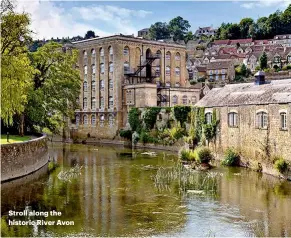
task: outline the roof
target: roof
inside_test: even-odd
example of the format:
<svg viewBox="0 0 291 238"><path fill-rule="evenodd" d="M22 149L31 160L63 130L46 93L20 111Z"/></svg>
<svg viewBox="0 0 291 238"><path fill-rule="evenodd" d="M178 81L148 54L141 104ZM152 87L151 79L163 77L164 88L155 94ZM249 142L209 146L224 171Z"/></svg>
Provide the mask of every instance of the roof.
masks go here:
<svg viewBox="0 0 291 238"><path fill-rule="evenodd" d="M253 83L229 84L221 88L217 88L213 89L205 96L201 100L196 103L196 106L205 107L218 107L229 106L252 105L261 105L283 103L291 103L291 79L284 80L278 80L272 81L268 84L256 85Z"/></svg>
<svg viewBox="0 0 291 238"><path fill-rule="evenodd" d="M214 42L212 42L216 45L218 45L227 44L225 45L229 44L230 40L226 39L228 40L214 40Z"/></svg>
<svg viewBox="0 0 291 238"><path fill-rule="evenodd" d="M200 72L206 72L206 66L196 66L197 71Z"/></svg>
<svg viewBox="0 0 291 238"><path fill-rule="evenodd" d="M230 61L220 61L216 62L210 62L207 66L207 70L216 69L224 69L228 68L232 66L232 62Z"/></svg>
<svg viewBox="0 0 291 238"><path fill-rule="evenodd" d="M280 35L275 35L274 38L275 39L279 38L277 39L285 39L283 37L286 36L285 40L286 39L289 38L291 38L291 34L284 34ZM277 37L277 38L276 38L276 37Z"/></svg>
<svg viewBox="0 0 291 238"><path fill-rule="evenodd" d="M148 28L144 28L140 30L138 31L148 31L150 29Z"/></svg>
<svg viewBox="0 0 291 238"><path fill-rule="evenodd" d="M248 38L246 39L242 39L230 40L230 44L238 44L236 43L244 44L253 42L253 39L252 38Z"/></svg>

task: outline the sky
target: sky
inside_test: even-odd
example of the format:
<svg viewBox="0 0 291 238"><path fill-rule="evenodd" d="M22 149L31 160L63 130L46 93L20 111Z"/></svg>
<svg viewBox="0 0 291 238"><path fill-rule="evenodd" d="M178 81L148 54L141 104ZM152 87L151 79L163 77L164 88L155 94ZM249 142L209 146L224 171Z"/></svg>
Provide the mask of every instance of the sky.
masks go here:
<svg viewBox="0 0 291 238"><path fill-rule="evenodd" d="M18 4L16 8L18 12L26 12L30 14L32 22L31 29L35 32L33 39L44 39L78 36L76 35L84 36L88 30L93 30L97 36L106 36L114 34L132 34L137 35L138 30L149 27L157 21L168 22L175 17L180 16L189 21L193 34L198 27L208 26L219 27L222 22L238 22L245 17L250 17L256 20L258 17L267 16L277 10L284 10L291 2L291 0L268 0L246 1L165 1L75 1L30 0L16 0Z"/></svg>

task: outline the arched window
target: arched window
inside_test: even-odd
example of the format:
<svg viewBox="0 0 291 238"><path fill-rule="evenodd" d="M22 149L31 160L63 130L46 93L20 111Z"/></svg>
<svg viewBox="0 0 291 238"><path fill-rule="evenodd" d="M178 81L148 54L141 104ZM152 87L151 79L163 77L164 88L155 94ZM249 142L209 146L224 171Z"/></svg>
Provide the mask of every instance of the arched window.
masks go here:
<svg viewBox="0 0 291 238"><path fill-rule="evenodd" d="M100 109L103 109L104 107L104 97L101 96L100 99Z"/></svg>
<svg viewBox="0 0 291 238"><path fill-rule="evenodd" d="M88 117L89 116L85 115L83 117L83 123L84 125L88 125Z"/></svg>
<svg viewBox="0 0 291 238"><path fill-rule="evenodd" d="M105 118L104 114L101 114L100 117L100 121L103 122L104 122Z"/></svg>
<svg viewBox="0 0 291 238"><path fill-rule="evenodd" d="M114 102L113 97L111 96L109 96L109 108L113 108Z"/></svg>
<svg viewBox="0 0 291 238"><path fill-rule="evenodd" d="M268 125L268 114L265 112L258 112L256 115L256 127L260 129L267 129Z"/></svg>
<svg viewBox="0 0 291 238"><path fill-rule="evenodd" d="M238 114L235 112L232 112L228 113L228 123L229 127L237 127L238 125Z"/></svg>
<svg viewBox="0 0 291 238"><path fill-rule="evenodd" d="M88 71L87 66L86 64L84 67L84 75L87 75Z"/></svg>
<svg viewBox="0 0 291 238"><path fill-rule="evenodd" d="M207 112L205 115L206 124L211 124L212 122L212 113L211 112Z"/></svg>
<svg viewBox="0 0 291 238"><path fill-rule="evenodd" d="M91 63L94 64L95 64L96 56L96 54L95 49L92 49L91 52Z"/></svg>
<svg viewBox="0 0 291 238"><path fill-rule="evenodd" d="M113 89L113 80L111 79L109 79L109 89Z"/></svg>
<svg viewBox="0 0 291 238"><path fill-rule="evenodd" d="M180 69L181 68L177 67L176 66L175 71L176 76L180 76Z"/></svg>
<svg viewBox="0 0 291 238"><path fill-rule="evenodd" d="M83 82L83 91L86 92L87 92L88 87L87 86L87 82L85 82L87 81Z"/></svg>
<svg viewBox="0 0 291 238"><path fill-rule="evenodd" d="M100 52L100 57L104 57L104 49L102 48L100 48L99 54Z"/></svg>
<svg viewBox="0 0 291 238"><path fill-rule="evenodd" d="M124 73L129 73L130 69L129 63L128 62L124 62Z"/></svg>
<svg viewBox="0 0 291 238"><path fill-rule="evenodd" d="M104 74L104 64L102 62L100 65L100 73L103 74Z"/></svg>
<svg viewBox="0 0 291 238"><path fill-rule="evenodd" d="M96 123L96 117L94 113L91 117L91 123L94 127Z"/></svg>
<svg viewBox="0 0 291 238"><path fill-rule="evenodd" d="M127 46L125 46L123 52L123 53L125 56L129 55L129 47Z"/></svg>
<svg viewBox="0 0 291 238"><path fill-rule="evenodd" d="M178 98L175 94L172 98L172 104L175 105L178 103Z"/></svg>
<svg viewBox="0 0 291 238"><path fill-rule="evenodd" d="M277 63L278 63L282 60L280 60L280 56L275 56L274 58L274 62Z"/></svg>
<svg viewBox="0 0 291 238"><path fill-rule="evenodd" d="M86 64L87 58L87 51L83 51L83 60Z"/></svg>
<svg viewBox="0 0 291 238"><path fill-rule="evenodd" d="M165 84L166 87L171 87L171 83L170 82L166 82L166 86Z"/></svg>
<svg viewBox="0 0 291 238"><path fill-rule="evenodd" d="M180 60L180 53L178 53L180 52L176 53L175 58L175 60Z"/></svg>
<svg viewBox="0 0 291 238"><path fill-rule="evenodd" d="M171 75L171 70L170 66L166 66L166 75L169 75L167 76Z"/></svg>
<svg viewBox="0 0 291 238"><path fill-rule="evenodd" d="M176 82L175 85L175 87L180 87L180 83L178 82Z"/></svg>
<svg viewBox="0 0 291 238"><path fill-rule="evenodd" d="M195 104L197 100L196 96L192 96L191 98L191 102L193 106Z"/></svg>
<svg viewBox="0 0 291 238"><path fill-rule="evenodd" d="M159 65L155 67L155 73L156 77L159 77L160 75L160 66Z"/></svg>
<svg viewBox="0 0 291 238"><path fill-rule="evenodd" d="M160 50L158 50L156 54L159 59L161 59L162 54Z"/></svg>
<svg viewBox="0 0 291 238"><path fill-rule="evenodd" d="M113 54L113 49L110 45L109 50L109 55L112 56Z"/></svg>
<svg viewBox="0 0 291 238"><path fill-rule="evenodd" d="M95 75L96 71L96 67L94 63L92 66L92 75Z"/></svg>
<svg viewBox="0 0 291 238"><path fill-rule="evenodd" d="M104 90L105 85L104 84L104 80L100 80L100 90Z"/></svg>
<svg viewBox="0 0 291 238"><path fill-rule="evenodd" d="M112 73L113 71L113 67L114 69L113 64L111 61L109 64L109 72Z"/></svg>
<svg viewBox="0 0 291 238"><path fill-rule="evenodd" d="M91 109L96 109L96 101L95 97L92 97L91 104Z"/></svg>
<svg viewBox="0 0 291 238"><path fill-rule="evenodd" d="M83 108L86 109L87 109L87 100L86 96L83 100Z"/></svg>
<svg viewBox="0 0 291 238"><path fill-rule="evenodd" d="M166 60L171 60L171 53L168 51L166 54Z"/></svg>
<svg viewBox="0 0 291 238"><path fill-rule="evenodd" d="M287 113L285 112L281 112L280 115L281 129L283 130L287 130Z"/></svg>
<svg viewBox="0 0 291 238"><path fill-rule="evenodd" d="M76 126L78 126L80 122L80 117L78 115L75 117L76 121Z"/></svg>
<svg viewBox="0 0 291 238"><path fill-rule="evenodd" d="M91 82L91 89L93 93L96 89L96 81L95 80Z"/></svg>
<svg viewBox="0 0 291 238"><path fill-rule="evenodd" d="M188 99L187 96L188 95L183 95L182 100L182 104L186 105L188 100L186 99Z"/></svg>
<svg viewBox="0 0 291 238"><path fill-rule="evenodd" d="M108 118L109 124L110 126L114 125L114 116L111 114L109 114Z"/></svg>

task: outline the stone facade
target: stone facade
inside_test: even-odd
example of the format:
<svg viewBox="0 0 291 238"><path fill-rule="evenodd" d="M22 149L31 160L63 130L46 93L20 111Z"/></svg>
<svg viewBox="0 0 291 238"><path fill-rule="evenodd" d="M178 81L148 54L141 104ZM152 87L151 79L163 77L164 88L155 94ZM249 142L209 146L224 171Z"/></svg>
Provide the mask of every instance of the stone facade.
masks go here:
<svg viewBox="0 0 291 238"><path fill-rule="evenodd" d="M47 141L46 136L42 136L42 137L28 141L19 143L5 144L1 145L1 182L10 180L27 175L39 169L48 163L47 145Z"/></svg>
<svg viewBox="0 0 291 238"><path fill-rule="evenodd" d="M118 129L126 125L127 112L130 107L144 107L157 106L158 96L158 83L165 85L169 88L175 88L175 92L179 88L183 91L190 86L188 78L188 73L186 69L186 47L181 45L137 38L131 36L117 35L108 37L91 39L73 43L73 47L79 49L79 66L82 82L82 88L79 100L80 107L76 112L76 124L70 125L73 130L75 135L86 136L91 136L101 138L114 138ZM140 67L142 68L138 75L142 77L147 74L153 75L150 81L140 82L138 77L129 78L128 74L134 74ZM158 56L151 64L150 74L146 67L142 67L152 55ZM199 99L199 89L192 89L193 95ZM132 92L132 100L128 100L129 92ZM187 97L191 98L192 96L187 91Z"/></svg>

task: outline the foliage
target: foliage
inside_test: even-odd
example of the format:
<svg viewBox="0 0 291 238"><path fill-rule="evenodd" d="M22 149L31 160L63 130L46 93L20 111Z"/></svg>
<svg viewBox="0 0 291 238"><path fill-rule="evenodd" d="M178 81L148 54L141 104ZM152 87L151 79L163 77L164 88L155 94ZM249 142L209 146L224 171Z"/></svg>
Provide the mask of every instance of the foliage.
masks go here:
<svg viewBox="0 0 291 238"><path fill-rule="evenodd" d="M168 26L169 26L170 33L173 35L173 40L176 41L180 40L184 40L186 35L187 35L188 31L188 30L191 26L187 20L184 20L181 16L177 16L179 17L174 18L170 21Z"/></svg>
<svg viewBox="0 0 291 238"><path fill-rule="evenodd" d="M204 124L203 126L204 134L205 138L208 142L214 139L216 135L217 127L217 126L219 122L217 119L216 113L216 109L213 110L212 120L211 124Z"/></svg>
<svg viewBox="0 0 291 238"><path fill-rule="evenodd" d="M166 134L173 140L177 140L183 137L184 133L184 129L182 128L180 123L178 122L175 126L171 128L167 128L166 130Z"/></svg>
<svg viewBox="0 0 291 238"><path fill-rule="evenodd" d="M144 116L143 120L145 124L146 129L149 130L153 128L156 122L157 116L161 109L160 107L150 107L152 108L147 108L145 113Z"/></svg>
<svg viewBox="0 0 291 238"><path fill-rule="evenodd" d="M155 22L149 29L149 35L150 39L155 40L167 39L170 38L170 32L167 23L163 22L165 23L159 22Z"/></svg>
<svg viewBox="0 0 291 238"><path fill-rule="evenodd" d="M178 153L179 158L184 161L193 161L195 160L195 156L194 151L184 148L181 148Z"/></svg>
<svg viewBox="0 0 291 238"><path fill-rule="evenodd" d="M142 130L140 136L139 140L143 143L156 143L154 144L158 143L158 139L151 136L150 135L146 130Z"/></svg>
<svg viewBox="0 0 291 238"><path fill-rule="evenodd" d="M193 35L192 31L189 31L189 33L188 31L184 37L184 40L187 45L187 42L194 39L194 35Z"/></svg>
<svg viewBox="0 0 291 238"><path fill-rule="evenodd" d="M202 163L209 163L210 161L213 157L210 149L206 147L197 147L194 151L194 155L197 162Z"/></svg>
<svg viewBox="0 0 291 238"><path fill-rule="evenodd" d="M84 39L86 39L95 38L96 36L95 37L95 32L91 30L90 30L86 32Z"/></svg>
<svg viewBox="0 0 291 238"><path fill-rule="evenodd" d="M191 112L190 113L190 127L188 133L188 137L186 139L188 143L192 145L193 149L196 146L199 140L198 141L198 136L196 132L196 108L192 108Z"/></svg>
<svg viewBox="0 0 291 238"><path fill-rule="evenodd" d="M203 51L207 48L203 45L198 45L196 48L196 50L203 50Z"/></svg>
<svg viewBox="0 0 291 238"><path fill-rule="evenodd" d="M278 157L276 158L275 159L274 168L280 172L280 173L284 173L288 168L288 164L282 157Z"/></svg>
<svg viewBox="0 0 291 238"><path fill-rule="evenodd" d="M191 107L189 106L183 106L175 105L173 109L174 111L174 115L177 121L183 126L185 122L186 122L188 117L188 113L191 111Z"/></svg>
<svg viewBox="0 0 291 238"><path fill-rule="evenodd" d="M228 148L225 152L223 161L222 162L223 165L230 166L235 166L239 164L239 154L232 148Z"/></svg>
<svg viewBox="0 0 291 238"><path fill-rule="evenodd" d="M131 141L132 139L132 131L130 130L125 130L121 129L119 132L119 135L122 137L127 139Z"/></svg>
<svg viewBox="0 0 291 238"><path fill-rule="evenodd" d="M260 65L260 69L263 70L267 68L268 67L267 64L268 58L267 60L267 55L264 51L259 60Z"/></svg>
<svg viewBox="0 0 291 238"><path fill-rule="evenodd" d="M131 108L128 115L128 120L131 127L132 131L135 131L139 133L142 127L141 126L142 124L140 118L139 120L140 112L138 108Z"/></svg>

